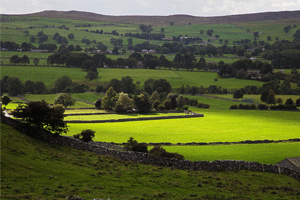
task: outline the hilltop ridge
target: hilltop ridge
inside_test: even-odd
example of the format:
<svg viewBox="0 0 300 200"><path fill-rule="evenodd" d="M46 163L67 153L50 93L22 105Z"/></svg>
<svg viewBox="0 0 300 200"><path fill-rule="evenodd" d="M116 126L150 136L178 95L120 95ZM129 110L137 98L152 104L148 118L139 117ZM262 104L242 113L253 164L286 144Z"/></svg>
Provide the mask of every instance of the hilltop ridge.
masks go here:
<svg viewBox="0 0 300 200"><path fill-rule="evenodd" d="M68 19L72 19L94 21L108 22L123 23L142 23L156 25L161 25L170 24L170 22L175 22L175 25L185 24L189 23L196 24L205 24L228 23L234 23L259 21L276 20L300 18L300 10L294 11L266 12L234 15L221 16L209 17L202 17L183 14L178 14L166 16L154 16L132 15L114 16L110 15L106 15L89 12L70 10L72 11L63 11L48 10L44 11L30 14L19 15L19 16L38 17L63 18Z"/></svg>

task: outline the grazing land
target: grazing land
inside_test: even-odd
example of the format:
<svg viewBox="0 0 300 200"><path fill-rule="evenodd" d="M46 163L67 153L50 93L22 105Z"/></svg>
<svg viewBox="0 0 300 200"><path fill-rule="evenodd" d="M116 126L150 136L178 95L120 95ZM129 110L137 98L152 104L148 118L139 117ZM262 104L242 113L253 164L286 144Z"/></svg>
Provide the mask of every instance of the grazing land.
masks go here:
<svg viewBox="0 0 300 200"><path fill-rule="evenodd" d="M215 110L205 111L198 109L192 109L196 112L205 114L203 118L180 119L149 121L128 122L116 123L94 124L69 124L70 128L69 136L79 133L87 127L96 131L95 136L95 141L100 141L122 143L127 141L129 137L134 137L137 141L149 143L153 142L157 143L162 142L178 143L199 142L233 142L249 140L263 140L267 139L271 140L290 139L299 137L300 116L298 112L264 111L231 111Z"/></svg>
<svg viewBox="0 0 300 200"><path fill-rule="evenodd" d="M248 85L262 86L264 82L255 81L251 80L229 79L218 79L217 73L209 72L200 72L180 71L162 70L140 69L122 69L108 68L110 69L102 68L98 68L99 77L97 80L89 81L85 78L86 72L81 69L77 68L51 67L39 67L17 66L1 66L2 75L13 76L19 77L19 78L23 83L27 80L38 81L44 82L47 87L53 87L57 79L65 75L71 78L75 82L81 83L85 83L91 86L91 87L95 87L97 82L103 83L108 82L113 78L121 79L122 77L129 76L132 78L135 83L139 80L143 84L148 78L157 79L165 79L170 83L173 88L178 88L183 85L187 85L200 87L202 85L205 87L209 87L211 85L215 85L220 86L229 90L232 89L236 89L244 87ZM219 81L215 81L216 78Z"/></svg>
<svg viewBox="0 0 300 200"><path fill-rule="evenodd" d="M179 199L195 197L203 199L220 198L218 199L231 198L237 198L241 197L246 198L283 199L294 199L300 193L299 186L299 181L285 175L266 173L261 172L241 171L210 172L206 171L187 171L168 168L155 167L131 162L126 162L106 156L99 156L95 154L77 150L67 147L50 145L36 140L26 136L14 130L5 124L1 124L2 133L1 136L1 199L66 199L66 196L71 195L83 197L86 199L98 198L107 199L135 199L139 198L150 199L162 198L169 199Z"/></svg>
<svg viewBox="0 0 300 200"><path fill-rule="evenodd" d="M184 155L186 159L193 161L198 161L231 160L237 160L252 161L267 164L275 164L288 157L295 157L299 156L300 148L299 142L289 142L285 143L281 143L261 144L248 144L220 145L198 146L163 146L169 152L175 152Z"/></svg>
<svg viewBox="0 0 300 200"><path fill-rule="evenodd" d="M264 48L269 49L278 40L283 48L287 40L293 41L293 37L300 25L300 11L288 12L265 13L207 18L184 15L162 16L108 16L85 12L70 11L70 12L47 11L39 13L17 16L1 15L1 42L15 42L20 45L24 42L39 47L38 41L30 42L30 36L36 36L41 30L49 39L43 44L56 44L59 50L60 45L53 37L56 32L67 38L70 33L74 33L74 39L68 39L68 45L79 45L82 49L79 53L86 53L90 56L94 56L93 48L102 43L110 50L117 46L122 51L121 55L106 54L108 64L102 68L97 68L98 76L94 81L86 79L87 71L80 68L66 67L62 63L50 66L47 62L47 58L54 53L62 53L58 51L50 53L36 53L28 51L1 51L1 80L4 76L17 77L24 83L28 80L36 82L42 81L50 92L56 93L55 81L63 76L67 76L75 83L88 85L89 89L84 93L71 93L72 98L80 100L64 112L76 116L66 116L65 121L84 121L183 115L185 113L111 114L99 115L108 111L94 109L93 102L104 97L104 93L93 92L97 86L106 86L110 80L130 76L138 90L143 90L144 82L149 79L166 79L172 87L174 94L183 84L186 88L194 86L207 88L212 85L226 89L229 94L223 95L209 94L183 96L210 106L208 110L189 105L189 110L205 115L200 118L154 120L114 123L67 123L69 131L65 136L72 136L88 129L95 131L94 141L120 143L126 143L131 136L140 143L149 143L148 150L152 148L151 143L171 143L162 147L168 151L181 154L187 159L193 161L234 160L253 161L266 164L274 164L286 158L299 156L300 142L282 142L258 144L236 144L224 145L186 146L182 143L237 142L251 140L286 140L299 138L300 116L299 111L230 110L230 105L238 105L242 101L233 101L233 92L246 86L255 86L260 87L267 82L251 80L251 76L243 79L231 78L234 73L242 74L239 66L230 71L233 65L222 65L225 63L230 64L244 58L249 58L272 64L270 59L262 55ZM1 124L1 199L65 199L69 195L80 196L89 199L95 198L104 199L239 199L297 199L300 195L300 182L284 175L244 171L233 171L217 172L180 170L143 165L138 163L127 162L114 158L76 150L68 147L47 144L21 134L5 124ZM196 59L191 69L186 62L176 63L170 67L158 65L152 69L126 69L125 64L117 65L117 58L127 59L131 54L130 50L136 48L128 45L128 39L133 38L132 46L145 42L154 49L172 45L176 41L167 41L174 36L179 38L180 44L169 48L171 53L164 54L167 60L173 61L176 51L185 56L192 51ZM140 24L153 25L153 34L165 33L164 40L140 39L133 37L125 37L126 33L141 33ZM32 101L44 101L53 104L58 94L30 94L29 89L23 98ZM291 94L299 94L296 72L290 73L293 69L285 69L286 85L291 85ZM10 63L10 59L13 55L28 56L31 64L26 65L24 60L15 66ZM19 97L10 97L13 101L7 105L5 109L15 109L19 102L26 102ZM260 95L245 94L243 98L250 98L256 103L260 103ZM291 97L295 103L299 95L275 95L285 101ZM191 39L198 37L203 40L186 44L181 36ZM276 80L282 87L284 78L276 79L268 72L269 80ZM123 39L122 45L114 45L111 39ZM223 75L216 74L225 66L229 67ZM251 53L257 46L262 52L255 55ZM205 58L205 65L197 62L201 57ZM39 59L38 66L32 66L35 58ZM81 39L90 39L91 44L83 43ZM206 32L213 28L213 35L209 36ZM95 34L98 30L103 30L104 34ZM289 32L285 32L286 26L290 26ZM154 53L159 59L162 54ZM164 100L163 93L158 97ZM259 35L254 40L254 33ZM263 41L267 44L256 44ZM266 67L268 63L260 63ZM117 31L117 36L111 33ZM210 44L216 48L210 49ZM247 61L241 61L245 66Z"/></svg>

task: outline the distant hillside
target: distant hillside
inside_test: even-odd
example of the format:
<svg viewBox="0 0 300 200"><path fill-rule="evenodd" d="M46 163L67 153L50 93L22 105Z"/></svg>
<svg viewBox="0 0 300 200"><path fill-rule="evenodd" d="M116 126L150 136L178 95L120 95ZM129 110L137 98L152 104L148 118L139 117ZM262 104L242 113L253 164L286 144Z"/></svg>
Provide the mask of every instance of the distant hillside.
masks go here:
<svg viewBox="0 0 300 200"><path fill-rule="evenodd" d="M23 15L20 16L40 17L63 18L68 19L72 19L94 21L110 22L121 23L133 23L138 24L142 23L156 25L163 25L170 24L170 22L175 22L174 25L180 25L189 23L196 24L229 23L251 22L256 21L279 20L285 19L300 18L300 11L290 11L274 12L270 12L247 14L235 15L212 17L199 17L187 15L181 15L159 16L114 16L98 14L89 12L73 11L44 11L36 13Z"/></svg>

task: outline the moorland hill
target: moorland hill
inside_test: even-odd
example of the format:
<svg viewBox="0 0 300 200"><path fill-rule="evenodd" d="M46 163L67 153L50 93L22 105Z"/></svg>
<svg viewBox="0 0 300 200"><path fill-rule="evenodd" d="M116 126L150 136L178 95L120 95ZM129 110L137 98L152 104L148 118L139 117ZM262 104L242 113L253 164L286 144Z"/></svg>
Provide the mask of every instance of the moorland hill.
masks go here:
<svg viewBox="0 0 300 200"><path fill-rule="evenodd" d="M203 17L187 15L180 15L158 16L131 16L127 15L123 16L118 16L104 15L95 13L79 11L63 11L47 10L49 11L44 11L30 14L26 14L22 16L37 17L41 17L60 18L81 20L96 21L108 22L121 23L140 23L156 25L164 25L169 24L173 22L177 25L184 25L188 23L197 24L217 24L222 23L226 24L246 22L264 21L273 20L291 19L296 18L300 18L300 11L290 11L272 12L252 13L248 14L232 15L225 16L207 17Z"/></svg>

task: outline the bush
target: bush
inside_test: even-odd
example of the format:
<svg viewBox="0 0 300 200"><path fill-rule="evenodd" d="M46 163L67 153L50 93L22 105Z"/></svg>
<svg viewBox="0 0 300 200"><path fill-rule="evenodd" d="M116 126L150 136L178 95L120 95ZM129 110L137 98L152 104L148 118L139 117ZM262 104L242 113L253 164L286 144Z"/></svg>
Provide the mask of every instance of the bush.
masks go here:
<svg viewBox="0 0 300 200"><path fill-rule="evenodd" d="M160 101L159 100L155 100L152 105L152 107L156 110L158 110L158 105L160 105Z"/></svg>
<svg viewBox="0 0 300 200"><path fill-rule="evenodd" d="M114 109L115 112L118 113L125 113L126 112L126 108L125 110L124 105L117 103Z"/></svg>
<svg viewBox="0 0 300 200"><path fill-rule="evenodd" d="M152 148L149 152L149 154L150 154L154 156L160 157L173 159L184 160L184 156L177 153L170 153L168 152L160 146L156 146Z"/></svg>
<svg viewBox="0 0 300 200"><path fill-rule="evenodd" d="M146 143L140 143L133 145L131 149L132 151L141 152L148 152L147 145Z"/></svg>
<svg viewBox="0 0 300 200"><path fill-rule="evenodd" d="M198 103L197 106L197 108L205 108L206 109L210 108L210 105L202 103Z"/></svg>
<svg viewBox="0 0 300 200"><path fill-rule="evenodd" d="M165 100L163 103L164 106L166 110L168 110L172 109L172 104L170 100Z"/></svg>
<svg viewBox="0 0 300 200"><path fill-rule="evenodd" d="M229 109L238 109L238 106L236 105L231 105Z"/></svg>
<svg viewBox="0 0 300 200"><path fill-rule="evenodd" d="M92 129L86 129L88 130L83 130L79 135L79 139L83 141L84 142L88 142L93 140L91 139L95 137L94 133L96 132L91 130ZM76 137L73 136L75 139L77 136Z"/></svg>
<svg viewBox="0 0 300 200"><path fill-rule="evenodd" d="M135 140L134 139L133 137L130 137L126 144L124 145L125 149L129 151L144 152L148 152L147 145L148 144L143 143L139 143Z"/></svg>
<svg viewBox="0 0 300 200"><path fill-rule="evenodd" d="M260 110L268 110L269 107L267 105L263 104L260 104L256 107Z"/></svg>
<svg viewBox="0 0 300 200"><path fill-rule="evenodd" d="M94 104L96 109L101 109L101 99L99 99L95 101Z"/></svg>
<svg viewBox="0 0 300 200"><path fill-rule="evenodd" d="M248 107L252 110L256 110L257 108L255 104L252 104Z"/></svg>
<svg viewBox="0 0 300 200"><path fill-rule="evenodd" d="M165 106L161 104L160 103L157 107L157 110L161 111L165 110Z"/></svg>

